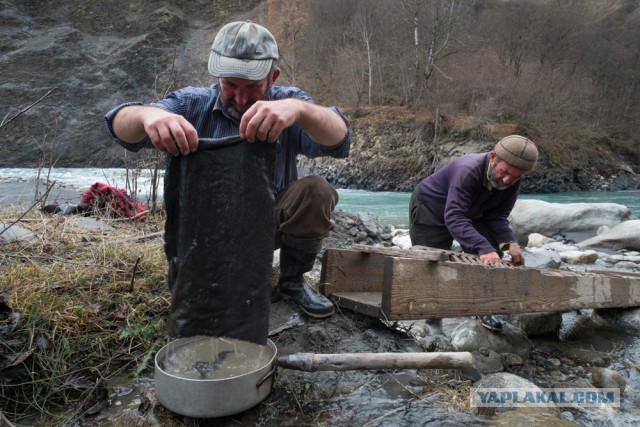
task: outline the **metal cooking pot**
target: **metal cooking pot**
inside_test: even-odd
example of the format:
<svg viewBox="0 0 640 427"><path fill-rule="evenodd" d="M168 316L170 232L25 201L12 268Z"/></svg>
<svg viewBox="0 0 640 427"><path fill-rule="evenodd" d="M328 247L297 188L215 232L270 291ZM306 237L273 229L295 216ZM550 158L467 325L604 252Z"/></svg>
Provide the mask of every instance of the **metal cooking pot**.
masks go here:
<svg viewBox="0 0 640 427"><path fill-rule="evenodd" d="M187 378L185 376L173 374L166 366L167 358L184 348L197 344L205 340L216 340L216 354L223 354L227 351L231 351L240 342L247 351L248 346L255 346L255 353L265 350L263 346L238 340L198 336L178 339L166 345L155 356L155 388L157 397L164 407L178 414L196 418L207 418L227 416L239 413L254 406L263 400L270 393L273 378L272 371L277 353L276 345L269 339L266 346L267 361L263 366L229 378L213 379ZM196 359L184 361L189 365L199 363Z"/></svg>
<svg viewBox="0 0 640 427"><path fill-rule="evenodd" d="M324 354L301 353L278 356L276 346L270 339L265 346L235 339L198 336L175 340L162 348L155 356L155 382L156 396L162 405L175 413L196 418L211 418L237 414L254 406L266 398L272 387L273 377L277 367L314 372L370 369L473 369L473 360L470 352L410 353L358 353ZM217 379L210 377L210 373L216 371L227 354L233 354L236 349L250 359L255 357L255 362L246 367L241 367L232 375ZM208 345L206 355L189 353L190 347L196 347L203 344ZM181 366L179 373L168 369L175 364ZM234 367L230 360L227 365Z"/></svg>

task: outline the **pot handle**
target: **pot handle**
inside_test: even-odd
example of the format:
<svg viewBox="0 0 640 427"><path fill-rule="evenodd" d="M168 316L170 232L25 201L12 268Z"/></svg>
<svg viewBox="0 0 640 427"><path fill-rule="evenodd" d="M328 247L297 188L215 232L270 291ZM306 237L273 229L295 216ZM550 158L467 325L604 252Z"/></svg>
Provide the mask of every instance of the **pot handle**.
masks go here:
<svg viewBox="0 0 640 427"><path fill-rule="evenodd" d="M259 379L256 385L256 389L259 389L265 381L266 381L271 377L275 377L277 369L277 363L274 359L274 361L272 364L271 370L265 374L262 378Z"/></svg>

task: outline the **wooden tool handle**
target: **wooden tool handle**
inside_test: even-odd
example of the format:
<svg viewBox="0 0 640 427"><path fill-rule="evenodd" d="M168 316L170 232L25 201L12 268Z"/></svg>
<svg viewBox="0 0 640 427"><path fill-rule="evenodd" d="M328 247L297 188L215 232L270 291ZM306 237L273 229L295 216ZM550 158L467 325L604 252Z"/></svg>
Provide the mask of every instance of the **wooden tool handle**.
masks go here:
<svg viewBox="0 0 640 427"><path fill-rule="evenodd" d="M298 353L279 356L277 360L278 365L284 368L311 372L322 371L367 370L394 369L460 369L473 367L473 360L470 352L434 352L432 353L353 353L331 354Z"/></svg>

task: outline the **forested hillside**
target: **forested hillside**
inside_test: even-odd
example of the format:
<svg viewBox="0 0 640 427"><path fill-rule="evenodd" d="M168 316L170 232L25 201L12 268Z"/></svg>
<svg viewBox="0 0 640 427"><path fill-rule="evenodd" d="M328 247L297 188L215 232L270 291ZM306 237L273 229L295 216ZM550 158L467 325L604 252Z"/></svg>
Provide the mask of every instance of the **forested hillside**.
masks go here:
<svg viewBox="0 0 640 427"><path fill-rule="evenodd" d="M123 166L123 151L108 140L102 121L104 113L122 101L153 101L171 90L187 85L207 85L215 83L205 69L210 46L217 29L229 20L251 19L270 28L280 44L282 75L277 83L302 87L320 103L339 106L352 120L355 138L352 158L346 167L328 166L324 170L350 187L403 189L459 152L488 148L506 132L521 132L538 143L543 154L536 187L550 185L551 190L593 188L600 181L616 188L635 187L639 173L640 139L636 125L640 122L640 0L364 0L164 1L142 0L65 1L1 0L0 5L1 31L0 132L0 166L73 165ZM372 182L381 166L387 172L384 184Z"/></svg>

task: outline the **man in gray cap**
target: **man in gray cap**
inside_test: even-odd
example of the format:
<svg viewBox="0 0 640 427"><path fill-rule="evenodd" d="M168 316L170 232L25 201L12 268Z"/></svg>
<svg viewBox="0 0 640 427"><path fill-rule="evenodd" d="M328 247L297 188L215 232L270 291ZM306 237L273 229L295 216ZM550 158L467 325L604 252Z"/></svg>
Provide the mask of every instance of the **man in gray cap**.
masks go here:
<svg viewBox="0 0 640 427"><path fill-rule="evenodd" d="M410 235L412 244L449 250L454 239L459 243L465 253L477 254L483 264L501 264L503 252L508 252L516 266L524 264L524 256L508 221L508 217L515 204L519 192L522 175L534 168L538 158L538 151L533 142L523 136L511 135L500 140L491 152L461 156L423 180L414 188L410 203ZM478 316L482 325L494 331L502 330L502 324L493 315ZM441 333L441 319L429 319L427 325L432 333Z"/></svg>
<svg viewBox="0 0 640 427"><path fill-rule="evenodd" d="M149 104L129 103L118 106L105 115L107 127L113 139L129 150L136 151L143 147L154 147L173 156L186 155L197 151L199 138L220 138L239 135L250 142L261 141L271 143L279 142L276 163L275 192L276 247L280 248L281 273L278 288L280 293L292 299L309 315L315 317L327 317L334 313L333 304L313 288L304 278L303 274L311 270L324 238L334 226L330 216L338 201L338 194L324 178L317 176L308 176L298 180L296 162L298 153L313 158L323 156L343 158L348 156L350 145L350 126L346 117L335 107L318 106L304 91L294 87L282 87L273 85L280 74L277 64L279 55L276 40L265 27L245 21L228 23L216 35L208 63L209 72L217 79L217 84L207 88L186 88L173 92L161 101Z"/></svg>

